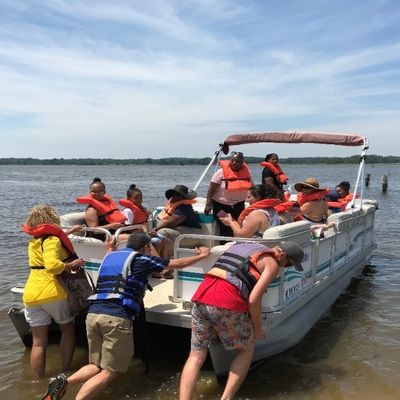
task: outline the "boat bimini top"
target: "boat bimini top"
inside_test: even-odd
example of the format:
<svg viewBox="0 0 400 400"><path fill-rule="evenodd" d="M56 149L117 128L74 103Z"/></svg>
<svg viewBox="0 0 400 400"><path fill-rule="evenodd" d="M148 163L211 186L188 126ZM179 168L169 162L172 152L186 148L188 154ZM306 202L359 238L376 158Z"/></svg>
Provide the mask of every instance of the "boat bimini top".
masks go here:
<svg viewBox="0 0 400 400"><path fill-rule="evenodd" d="M319 131L289 131L287 132L260 132L236 134L229 135L219 145L218 149L196 184L194 190L198 188L204 177L215 161L221 157L221 153L227 155L231 146L258 143L282 143L295 144L297 143L322 144L344 146L362 146L362 150L360 158L360 163L352 201L351 202L351 208L354 208L357 190L360 186L360 198L362 204L363 196L363 185L359 184L364 178L366 152L368 148L368 142L366 137L344 133L335 133Z"/></svg>

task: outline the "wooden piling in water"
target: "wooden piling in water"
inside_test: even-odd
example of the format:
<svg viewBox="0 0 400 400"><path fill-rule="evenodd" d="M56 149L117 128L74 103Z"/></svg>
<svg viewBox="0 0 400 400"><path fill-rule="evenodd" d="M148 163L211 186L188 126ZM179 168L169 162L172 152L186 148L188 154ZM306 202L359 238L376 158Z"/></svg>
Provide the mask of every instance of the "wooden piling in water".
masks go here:
<svg viewBox="0 0 400 400"><path fill-rule="evenodd" d="M368 187L370 182L370 174L366 174L365 179L365 186Z"/></svg>
<svg viewBox="0 0 400 400"><path fill-rule="evenodd" d="M385 193L387 192L388 184L388 175L383 175L382 180L382 192Z"/></svg>

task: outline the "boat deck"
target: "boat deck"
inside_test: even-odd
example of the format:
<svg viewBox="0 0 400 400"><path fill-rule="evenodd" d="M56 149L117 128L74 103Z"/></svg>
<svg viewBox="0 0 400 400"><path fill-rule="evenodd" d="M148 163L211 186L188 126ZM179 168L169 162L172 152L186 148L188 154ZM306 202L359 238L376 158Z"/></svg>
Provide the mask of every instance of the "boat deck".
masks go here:
<svg viewBox="0 0 400 400"><path fill-rule="evenodd" d="M147 322L178 327L191 328L191 317L190 310L184 310L182 302L176 302L172 301L174 279L165 279L149 278L149 284L153 287L153 291L147 290L144 298L144 302L146 311L146 318Z"/></svg>

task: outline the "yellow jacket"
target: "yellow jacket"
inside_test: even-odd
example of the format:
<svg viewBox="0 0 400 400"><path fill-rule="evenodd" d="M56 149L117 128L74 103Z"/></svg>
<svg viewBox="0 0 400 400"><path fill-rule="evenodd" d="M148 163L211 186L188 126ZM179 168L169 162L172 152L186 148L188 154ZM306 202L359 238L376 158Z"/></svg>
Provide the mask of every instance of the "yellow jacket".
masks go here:
<svg viewBox="0 0 400 400"><path fill-rule="evenodd" d="M45 239L41 238L32 238L29 243L28 249L29 257L29 265L32 267L46 267L43 269L31 269L24 290L23 300L26 307L30 307L52 302L58 300L62 300L67 298L67 293L59 281L57 275L61 274L65 268L63 260L67 259L69 255L68 251L63 247L59 238L55 236L50 236Z"/></svg>

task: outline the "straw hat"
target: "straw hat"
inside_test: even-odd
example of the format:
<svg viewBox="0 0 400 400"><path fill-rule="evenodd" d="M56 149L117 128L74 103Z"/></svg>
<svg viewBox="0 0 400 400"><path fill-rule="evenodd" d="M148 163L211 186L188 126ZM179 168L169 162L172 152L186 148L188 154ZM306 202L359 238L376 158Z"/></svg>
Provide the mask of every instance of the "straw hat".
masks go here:
<svg viewBox="0 0 400 400"><path fill-rule="evenodd" d="M299 192L303 190L304 187L307 187L317 191L325 190L319 187L319 181L314 177L310 177L308 178L302 182L299 182L294 185L295 190Z"/></svg>

